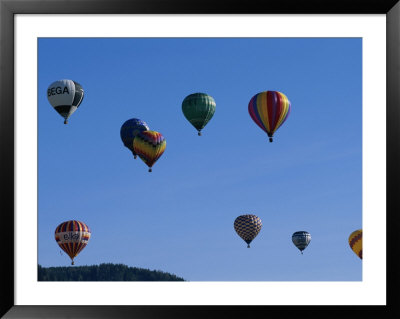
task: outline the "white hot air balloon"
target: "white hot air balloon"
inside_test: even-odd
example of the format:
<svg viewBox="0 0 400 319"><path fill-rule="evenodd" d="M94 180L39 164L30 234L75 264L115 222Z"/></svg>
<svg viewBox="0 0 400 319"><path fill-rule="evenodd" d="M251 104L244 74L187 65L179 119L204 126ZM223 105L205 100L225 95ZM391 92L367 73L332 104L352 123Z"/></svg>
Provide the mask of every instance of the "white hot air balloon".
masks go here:
<svg viewBox="0 0 400 319"><path fill-rule="evenodd" d="M83 99L84 95L84 91L80 84L72 80L64 79L53 82L48 88L47 91L47 96L50 103L59 114L65 119L64 124L68 124L68 119L77 109L81 103Z"/></svg>

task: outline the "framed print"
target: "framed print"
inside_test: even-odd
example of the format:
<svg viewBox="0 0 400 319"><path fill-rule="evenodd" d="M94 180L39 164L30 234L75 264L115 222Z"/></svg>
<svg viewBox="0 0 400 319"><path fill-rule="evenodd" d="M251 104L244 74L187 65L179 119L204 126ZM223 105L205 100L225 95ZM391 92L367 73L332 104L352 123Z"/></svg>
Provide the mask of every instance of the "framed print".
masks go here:
<svg viewBox="0 0 400 319"><path fill-rule="evenodd" d="M396 186L398 156L400 4L396 1L302 1L233 2L228 7L221 2L191 1L0 1L1 37L0 109L3 237L1 314L4 318L41 317L152 318L248 315L305 315L331 312L341 316L368 315L371 311L384 318L398 313L395 285L398 279L395 269Z"/></svg>

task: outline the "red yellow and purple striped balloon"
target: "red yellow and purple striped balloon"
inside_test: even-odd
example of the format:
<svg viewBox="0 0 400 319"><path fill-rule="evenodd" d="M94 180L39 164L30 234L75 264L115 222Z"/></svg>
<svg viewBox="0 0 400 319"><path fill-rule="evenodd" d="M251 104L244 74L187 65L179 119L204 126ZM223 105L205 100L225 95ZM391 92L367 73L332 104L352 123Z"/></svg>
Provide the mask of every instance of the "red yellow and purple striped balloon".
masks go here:
<svg viewBox="0 0 400 319"><path fill-rule="evenodd" d="M273 135L280 126L285 122L289 115L291 110L291 104L287 97L283 93L276 91L264 91L253 96L249 103L248 108L249 113L254 122L263 130L268 134L270 143L273 141Z"/></svg>
<svg viewBox="0 0 400 319"><path fill-rule="evenodd" d="M348 240L351 248L357 256L361 259L362 259L362 229L358 230L357 230L351 233Z"/></svg>
<svg viewBox="0 0 400 319"><path fill-rule="evenodd" d="M150 173L154 164L161 156L164 152L166 147L166 141L162 134L158 132L149 130L147 131L143 131L137 134L133 142L133 146L134 150L138 155L145 163L149 168Z"/></svg>
<svg viewBox="0 0 400 319"><path fill-rule="evenodd" d="M91 236L91 232L89 228L85 223L75 220L71 220L62 223L58 225L55 231L55 239L60 247L68 254L71 259L71 264L74 265L74 259L86 246Z"/></svg>

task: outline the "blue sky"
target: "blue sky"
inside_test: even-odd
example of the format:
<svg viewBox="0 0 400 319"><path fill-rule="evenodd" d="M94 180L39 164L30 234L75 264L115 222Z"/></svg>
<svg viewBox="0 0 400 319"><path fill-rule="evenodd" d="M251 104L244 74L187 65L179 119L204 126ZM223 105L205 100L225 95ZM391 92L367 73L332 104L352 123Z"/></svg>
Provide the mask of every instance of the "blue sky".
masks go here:
<svg viewBox="0 0 400 319"><path fill-rule="evenodd" d="M85 222L93 231L88 246L75 258L75 265L90 265L108 262L170 272L192 281L362 281L362 261L349 249L348 238L351 232L362 227L362 41L358 38L121 38L71 38L67 39L41 38L39 42L38 65L38 263L44 266L70 266L70 258L60 250L54 238L54 229L63 221L75 219ZM167 142L166 150L150 172L139 158L135 160L120 139L120 127L129 118L141 118L154 130L163 134ZM269 144L267 135L253 122L248 113L248 102L254 94L268 90L281 91L292 103L291 115L274 136L274 142ZM49 84L60 79L71 79L81 84L86 93L82 104L64 126L62 117L49 105L46 94ZM216 100L216 112L200 136L182 114L181 103L186 96L196 92L205 92ZM259 216L263 224L262 229L249 248L233 229L233 222L237 216L250 213ZM307 230L313 238L302 256L291 240L291 235L298 230Z"/></svg>

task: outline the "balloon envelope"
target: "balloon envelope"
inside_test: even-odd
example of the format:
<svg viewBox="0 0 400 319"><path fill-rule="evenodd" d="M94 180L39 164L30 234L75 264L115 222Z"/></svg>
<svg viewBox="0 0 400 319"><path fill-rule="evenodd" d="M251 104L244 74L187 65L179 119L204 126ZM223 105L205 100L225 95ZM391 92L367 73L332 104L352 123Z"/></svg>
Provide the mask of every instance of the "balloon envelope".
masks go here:
<svg viewBox="0 0 400 319"><path fill-rule="evenodd" d="M210 95L203 93L194 93L189 95L183 100L182 105L182 111L187 120L198 130L198 135L201 135L201 130L203 129L213 116L215 112L216 106L215 100Z"/></svg>
<svg viewBox="0 0 400 319"><path fill-rule="evenodd" d="M262 227L262 222L260 218L255 215L251 214L246 214L237 217L234 222L234 228L237 233L248 245L247 247L250 248L250 244L258 234L260 231Z"/></svg>
<svg viewBox="0 0 400 319"><path fill-rule="evenodd" d="M84 91L80 84L72 80L65 79L56 81L49 85L47 92L48 101L59 114L65 119L64 124L67 124L68 119L77 109L80 105L83 99L84 95Z"/></svg>
<svg viewBox="0 0 400 319"><path fill-rule="evenodd" d="M270 139L270 142L272 142L272 138L277 129L285 122L289 115L291 110L291 104L287 97L283 93L276 91L264 91L253 96L250 101L248 106L248 110L250 115L253 120L261 129L267 133Z"/></svg>
<svg viewBox="0 0 400 319"><path fill-rule="evenodd" d="M149 172L151 172L151 169L154 164L161 156L164 152L166 147L166 141L162 134L158 132L149 130L147 131L143 131L137 134L133 142L134 150L138 155L145 163L149 168Z"/></svg>
<svg viewBox="0 0 400 319"><path fill-rule="evenodd" d="M61 223L55 230L55 239L57 243L68 255L71 259L73 266L74 262L74 259L86 246L90 238L91 234L89 227L85 223L75 220L71 220Z"/></svg>
<svg viewBox="0 0 400 319"><path fill-rule="evenodd" d="M121 126L120 133L121 139L125 147L126 147L132 152L136 159L136 153L133 146L133 141L137 134L143 131L149 130L147 123L139 119L133 118L123 122L125 123Z"/></svg>
<svg viewBox="0 0 400 319"><path fill-rule="evenodd" d="M360 230L356 230L350 234L349 239L348 239L350 247L357 256L361 259L362 259L362 229L358 229Z"/></svg>
<svg viewBox="0 0 400 319"><path fill-rule="evenodd" d="M295 246L303 253L303 251L309 244L311 240L311 234L306 231L298 231L292 234L292 241Z"/></svg>

